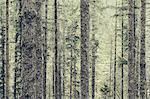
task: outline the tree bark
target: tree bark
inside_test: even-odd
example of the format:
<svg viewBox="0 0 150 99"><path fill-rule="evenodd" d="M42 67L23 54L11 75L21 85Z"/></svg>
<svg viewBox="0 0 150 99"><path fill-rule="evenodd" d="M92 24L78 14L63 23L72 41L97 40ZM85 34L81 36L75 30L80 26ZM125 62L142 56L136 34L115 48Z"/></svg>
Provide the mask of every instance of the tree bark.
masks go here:
<svg viewBox="0 0 150 99"><path fill-rule="evenodd" d="M54 2L54 19L55 33L55 99L61 99L61 82L60 84L61 80L60 78L62 77L60 77L61 75L60 76L61 72L59 63L59 59L58 55L59 57L58 50L59 52L58 47L58 13L57 15L58 11L57 8L58 10L58 1L56 0Z"/></svg>
<svg viewBox="0 0 150 99"><path fill-rule="evenodd" d="M22 2L22 23L22 96L23 98L40 99L38 98L43 99L43 57L43 51L44 53L43 46L44 39L43 37L44 33L42 27L41 11L41 7L43 2L42 0L33 0L27 1L29 0L25 0L23 1Z"/></svg>
<svg viewBox="0 0 150 99"><path fill-rule="evenodd" d="M129 24L129 34L128 39L129 37L128 50L128 98L131 99L135 99L135 86L136 88L135 83L136 85L135 80L135 13L134 8L135 10L134 1L135 0L129 0L129 14L128 16L129 20L128 18Z"/></svg>
<svg viewBox="0 0 150 99"><path fill-rule="evenodd" d="M145 99L146 97L146 69L145 54L145 30L146 16L146 0L141 0L141 40L140 45L141 43L140 54L140 97L141 99Z"/></svg>
<svg viewBox="0 0 150 99"><path fill-rule="evenodd" d="M96 61L96 57L97 47L95 38L95 34L93 34L93 40L92 38L93 42L93 44L92 48L93 46L92 51L92 99L95 99L95 75Z"/></svg>
<svg viewBox="0 0 150 99"><path fill-rule="evenodd" d="M48 0L45 0L45 28L44 41L44 45L43 43L44 47L43 45L44 49L44 54L43 55L44 59L44 63L43 74L44 72L43 77L44 75L43 79L44 77L43 82L43 99L46 99L46 91L47 93L46 86L47 81L46 83L47 77L46 73L47 75L47 34L48 26L47 28L48 20Z"/></svg>
<svg viewBox="0 0 150 99"><path fill-rule="evenodd" d="M122 35L121 39L122 39L121 43L122 41L122 45L120 46L122 46L121 51L121 60L122 58L121 67L121 99L124 99L124 62L123 64L124 56L124 17L123 13L124 14L122 9L122 19L121 18L122 22L121 23L122 29L121 34L122 32L121 36ZM123 9L124 4L123 0L122 1L122 7Z"/></svg>
<svg viewBox="0 0 150 99"><path fill-rule="evenodd" d="M3 17L2 4L1 7L1 12L0 10L1 16L0 15L1 19L1 22L0 20L1 25L1 29L0 33L1 31L0 36L1 40L0 38L0 43L1 49L0 47L1 51L0 49L1 57L0 61L2 65L0 67L0 74L1 72L0 77L0 86L1 86L0 90L0 94L1 94L0 98L4 99L5 97L5 35L4 26Z"/></svg>
<svg viewBox="0 0 150 99"><path fill-rule="evenodd" d="M81 99L89 99L89 0L81 0L80 5L81 3L80 7L81 11L80 9L81 13L80 11L81 15L81 75L80 73L81 77Z"/></svg>
<svg viewBox="0 0 150 99"><path fill-rule="evenodd" d="M6 78L6 90L5 88L6 93L5 91L6 95L5 99L8 99L9 97L9 67L10 69L9 62L9 0L6 0L6 32L5 37L6 35L6 42L5 40L6 44L6 63L5 64L6 68L5 66L6 72L5 76Z"/></svg>

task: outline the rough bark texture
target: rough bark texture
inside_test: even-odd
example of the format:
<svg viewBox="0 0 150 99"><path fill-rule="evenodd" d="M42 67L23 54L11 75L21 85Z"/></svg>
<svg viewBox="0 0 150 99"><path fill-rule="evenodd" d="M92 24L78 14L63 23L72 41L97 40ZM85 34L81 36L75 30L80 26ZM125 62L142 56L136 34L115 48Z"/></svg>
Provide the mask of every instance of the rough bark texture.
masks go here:
<svg viewBox="0 0 150 99"><path fill-rule="evenodd" d="M121 21L122 20L121 24L122 32L121 30L122 35L121 33L122 37L121 36L122 42L121 40L122 44L121 47L122 45L121 52L121 56L122 60L121 65L121 99L124 99L124 66L123 62L124 56L124 17L123 13L124 15L123 11L122 9L122 17ZM123 0L122 1L122 7L123 9L124 4Z"/></svg>
<svg viewBox="0 0 150 99"><path fill-rule="evenodd" d="M93 44L92 48L93 46L92 51L92 99L95 99L95 76L96 72L95 74L96 62L96 56L97 50L97 46L95 38L95 35L93 33L93 40L92 38L93 42Z"/></svg>
<svg viewBox="0 0 150 99"><path fill-rule="evenodd" d="M58 39L58 1L56 0L54 2L54 19L55 33L55 50L54 48L55 52L55 99L61 99L62 98L61 95L61 72L59 60L59 54Z"/></svg>
<svg viewBox="0 0 150 99"><path fill-rule="evenodd" d="M72 46L71 44L70 55L71 60L70 63L70 99L72 99L72 91L73 79L73 51Z"/></svg>
<svg viewBox="0 0 150 99"><path fill-rule="evenodd" d="M41 99L43 98L43 57L42 59L43 53L43 36L44 32L42 31L41 20L41 12L42 0L23 0L22 3L23 4L22 9L22 30L22 69L22 98Z"/></svg>
<svg viewBox="0 0 150 99"><path fill-rule="evenodd" d="M6 35L5 33L6 37L6 41L5 39L6 45L6 55L5 60L6 58L5 67L6 71L5 69L6 73L5 71L6 74L5 75L5 80L6 84L5 88L7 89L5 89L6 93L5 91L6 96L5 99L8 99L9 97L9 67L10 69L9 62L9 0L6 0Z"/></svg>
<svg viewBox="0 0 150 99"><path fill-rule="evenodd" d="M146 18L145 20L146 16L146 10L145 12L146 6L146 0L141 0L141 40L140 45L141 43L140 54L140 97L141 99L145 99L146 97L146 69L145 54L145 28Z"/></svg>
<svg viewBox="0 0 150 99"><path fill-rule="evenodd" d="M128 98L131 99L135 99L135 19L133 18L135 18L134 14L135 16L134 11L134 0L129 0L129 14L128 16L129 20L128 18L129 22L129 28L128 41L129 39L128 46Z"/></svg>
<svg viewBox="0 0 150 99"><path fill-rule="evenodd" d="M89 57L89 0L81 0L80 8L81 14L81 75L80 73L81 77L81 99L89 99L89 61L88 63Z"/></svg>
<svg viewBox="0 0 150 99"><path fill-rule="evenodd" d="M21 95L21 61L22 55L21 50L22 52L21 48L21 44L22 30L22 20L21 11L22 7L21 0L18 0L17 4L19 5L19 8L16 9L19 10L19 14L18 12L19 16L17 21L16 19L16 29L15 44L15 67L14 82L14 99L18 99Z"/></svg>
<svg viewBox="0 0 150 99"><path fill-rule="evenodd" d="M1 13L0 11L1 15L1 19L2 19L0 22L1 26L0 27L1 31L0 32L0 39L1 37L0 42L0 47L1 45L0 50L0 57L1 55L0 60L0 64L1 62L0 69L0 98L3 99L4 99L5 95L5 34L4 27L3 23L4 25L3 21L3 17L2 4L1 6Z"/></svg>
<svg viewBox="0 0 150 99"><path fill-rule="evenodd" d="M43 99L46 99L46 91L47 93L46 87L47 81L46 83L47 78L46 80L47 74L46 76L47 72L47 37L48 25L47 27L48 21L48 0L45 0L45 28L44 41L44 45L43 43L44 47L44 52L43 56L44 58L44 62L43 75Z"/></svg>

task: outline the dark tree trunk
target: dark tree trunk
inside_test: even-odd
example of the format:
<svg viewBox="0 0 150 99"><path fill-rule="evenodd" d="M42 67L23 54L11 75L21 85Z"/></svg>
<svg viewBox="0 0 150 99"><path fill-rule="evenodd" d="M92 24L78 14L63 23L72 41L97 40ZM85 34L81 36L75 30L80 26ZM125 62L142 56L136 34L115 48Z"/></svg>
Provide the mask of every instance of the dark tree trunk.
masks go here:
<svg viewBox="0 0 150 99"><path fill-rule="evenodd" d="M81 0L80 5L81 3L80 7L81 11L81 99L89 99L89 61L88 63L89 59L89 0Z"/></svg>
<svg viewBox="0 0 150 99"><path fill-rule="evenodd" d="M70 66L70 99L72 99L72 85L73 81L72 83L73 77L73 50L71 45L71 50L70 48L71 52L70 56L71 54L70 59L71 57Z"/></svg>
<svg viewBox="0 0 150 99"><path fill-rule="evenodd" d="M1 22L0 20L1 25L0 38L1 38L0 41L0 47L1 45L0 49L0 53L1 57L0 62L1 63L0 70L0 94L1 94L0 98L3 99L5 98L5 34L4 27L3 23L4 25L3 21L3 17L2 4L1 6L1 13L0 11L1 15L0 13L1 17L0 15L1 19Z"/></svg>
<svg viewBox="0 0 150 99"><path fill-rule="evenodd" d="M44 77L43 82L43 99L46 99L46 82L47 74L46 76L47 70L47 34L48 26L47 28L48 18L48 0L45 0L45 28L44 41L44 45L43 43L44 47L44 55L43 53L44 61L44 62L43 74L44 72L43 77L44 75L43 79Z"/></svg>
<svg viewBox="0 0 150 99"><path fill-rule="evenodd" d="M9 0L6 0L6 35L5 33L6 38L5 43L6 41L6 58L5 67L6 71L5 74L6 72L5 76L6 80L5 78L6 86L6 90L5 88L6 93L5 91L6 95L5 99L8 99L9 97Z"/></svg>
<svg viewBox="0 0 150 99"><path fill-rule="evenodd" d="M129 22L129 35L128 39L129 37L128 50L128 98L131 99L135 99L135 83L136 85L135 80L135 13L134 0L129 0L129 16L128 14Z"/></svg>
<svg viewBox="0 0 150 99"><path fill-rule="evenodd" d="M58 16L57 12L58 14L57 6L58 8L58 4L57 0L55 0L54 3L54 19L55 33L55 99L61 99L61 78L60 80L61 76L60 78L61 74L60 76L61 72L59 63L59 59L58 55L59 57L58 50Z"/></svg>
<svg viewBox="0 0 150 99"><path fill-rule="evenodd" d="M121 34L122 32L121 36L122 35L121 39L122 39L121 43L122 41L122 45L120 46L122 46L121 51L121 60L122 58L121 67L121 99L124 99L124 66L123 62L124 58L124 17L123 13L124 14L122 9L122 19L121 18L122 22L121 23L122 29ZM122 1L122 7L123 9L124 4L123 0Z"/></svg>
<svg viewBox="0 0 150 99"><path fill-rule="evenodd" d="M93 40L92 53L92 99L95 99L95 74L96 62L96 58L97 46L95 38L95 34L93 34L93 39L91 40Z"/></svg>
<svg viewBox="0 0 150 99"><path fill-rule="evenodd" d="M141 44L140 55L140 97L141 99L145 99L146 97L146 69L145 54L145 30L146 16L146 0L141 0L141 39L140 46Z"/></svg>
<svg viewBox="0 0 150 99"><path fill-rule="evenodd" d="M29 0L23 0L22 3L24 8L22 8L22 46L22 97L24 98L39 99L39 98L42 99L43 97L43 57L43 51L44 53L43 46L44 39L43 37L44 33L42 27L41 11L41 7L43 2L42 0L38 0L32 1L34 0L27 1ZM34 7L33 5L34 3Z"/></svg>
<svg viewBox="0 0 150 99"><path fill-rule="evenodd" d="M14 82L14 99L18 99L21 95L21 61L22 55L21 50L22 52L21 47L21 41L22 37L21 39L22 35L22 20L21 11L22 7L21 0L18 0L17 4L19 5L19 8L16 9L19 10L19 14L18 12L19 15L18 20L16 22L16 29L15 44L15 67Z"/></svg>

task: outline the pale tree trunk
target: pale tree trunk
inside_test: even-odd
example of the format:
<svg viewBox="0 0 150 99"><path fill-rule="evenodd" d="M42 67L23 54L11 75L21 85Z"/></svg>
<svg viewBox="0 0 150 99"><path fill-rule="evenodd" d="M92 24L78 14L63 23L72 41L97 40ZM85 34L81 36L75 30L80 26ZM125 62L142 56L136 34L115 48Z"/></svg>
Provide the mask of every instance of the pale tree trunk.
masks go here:
<svg viewBox="0 0 150 99"><path fill-rule="evenodd" d="M117 14L118 11L117 10L118 2L116 0L116 9L115 22L115 42L114 40L115 44L114 48L115 46L114 55L114 72L113 81L114 79L113 84L113 98L116 99L116 72L117 58L117 22L118 24L117 17L118 17Z"/></svg>
<svg viewBox="0 0 150 99"><path fill-rule="evenodd" d="M146 0L141 0L141 39L140 46L141 44L140 53L140 97L141 99L145 99L146 97L146 69L145 54L145 30L146 16Z"/></svg>

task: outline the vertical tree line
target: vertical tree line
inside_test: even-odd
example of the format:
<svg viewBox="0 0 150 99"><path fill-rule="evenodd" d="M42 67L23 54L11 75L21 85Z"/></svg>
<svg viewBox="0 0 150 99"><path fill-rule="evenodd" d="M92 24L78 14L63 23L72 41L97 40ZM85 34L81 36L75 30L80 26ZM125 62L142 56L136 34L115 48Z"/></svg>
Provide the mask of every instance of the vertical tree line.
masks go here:
<svg viewBox="0 0 150 99"><path fill-rule="evenodd" d="M81 17L81 75L80 73L81 77L81 99L89 99L89 61L88 63L89 59L89 52L88 54L89 48L89 0L82 0L80 1Z"/></svg>
<svg viewBox="0 0 150 99"><path fill-rule="evenodd" d="M107 0L80 0L76 1L72 0L55 0L51 1L45 0L17 0L13 1L7 0L1 0L0 3L0 74L0 98L3 99L66 99L105 99L109 98L118 99L148 99L148 92L147 79L149 75L146 71L149 60L148 50L146 50L147 44L146 40L147 34L146 20L147 14L146 8L147 0L117 0L114 2L109 2L107 5ZM16 4L15 9L13 9L13 4ZM13 13L11 9L15 10ZM106 78L102 77L103 74ZM108 48L109 44L111 48ZM102 4L106 3L106 5Z"/></svg>

